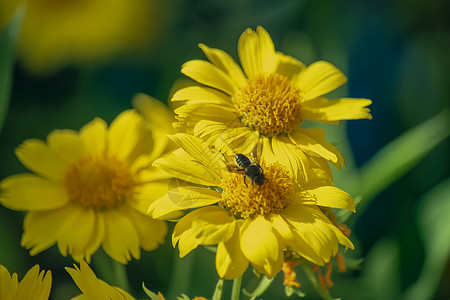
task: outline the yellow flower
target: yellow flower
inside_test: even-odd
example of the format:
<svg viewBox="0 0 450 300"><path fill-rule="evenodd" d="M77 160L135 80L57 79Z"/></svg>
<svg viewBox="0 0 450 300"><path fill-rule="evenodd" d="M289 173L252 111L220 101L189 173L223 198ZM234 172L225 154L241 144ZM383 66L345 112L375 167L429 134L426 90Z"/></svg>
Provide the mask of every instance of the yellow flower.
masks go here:
<svg viewBox="0 0 450 300"><path fill-rule="evenodd" d="M367 107L371 100L346 98L330 101L322 96L346 83L346 77L335 67L326 61L318 61L307 67L299 61L279 52L275 52L274 45L269 34L260 26L255 32L248 28L242 35L238 44L238 51L242 70L228 54L218 49L213 49L201 44L199 46L210 61L196 60L189 61L182 66L181 72L201 84L186 87L179 90L173 95L172 101L186 101L184 105L175 110L179 121L176 125L181 131L186 128L197 136L205 137L219 148L235 153L249 153L261 137L265 151L263 155L267 163L275 161L273 153L293 176L301 175L297 170L309 168L309 164L318 165L320 160L328 160L339 168L344 162L342 156L337 149L325 141L325 132L321 129L310 129L298 128L306 120L336 123L342 120L372 118Z"/></svg>
<svg viewBox="0 0 450 300"><path fill-rule="evenodd" d="M147 125L136 111L129 110L120 114L108 128L106 122L97 118L86 125L78 132L71 130L56 130L49 134L46 142L34 139L26 141L16 149L16 154L22 163L36 174L20 174L9 177L0 182L0 203L11 209L27 211L24 222L24 233L22 239L22 245L30 250L32 256L57 243L61 255L69 254L77 261L83 258L89 261L91 256L101 245L107 254L118 262L125 263L133 257L140 258L140 247L146 250L153 250L163 243L167 230L167 224L163 221L153 219L146 214L149 203L166 193L170 179L167 174L151 166L151 163L165 151L169 139L161 140L159 132L155 140Z"/></svg>
<svg viewBox="0 0 450 300"><path fill-rule="evenodd" d="M281 270L283 262L283 250L289 248L315 264L322 265L338 252L338 243L353 249L351 241L329 220L319 207L330 207L348 209L354 211L354 201L346 192L329 185L325 186L299 185L289 176L283 166L275 162L268 164L262 160L261 165L266 179L261 186L247 179L244 183L244 175L239 172L230 172L222 154L212 150L199 138L184 133L180 133L170 137L182 148L174 152L172 156L158 159L154 164L174 176L191 183L171 190L168 194L152 203L148 209L153 217L161 217L178 210L196 209L179 220L174 229L172 240L174 246L178 243L181 258L200 245L218 245L216 257L216 268L220 277L227 279L239 277L246 270L249 263L258 271L272 278Z"/></svg>
<svg viewBox="0 0 450 300"><path fill-rule="evenodd" d="M136 299L125 291L117 287L111 286L102 280L98 279L94 273L85 261L81 259L80 264L80 268L74 264L74 268L65 267L66 271L68 272L82 292L83 294L71 299L84 300L132 300Z"/></svg>
<svg viewBox="0 0 450 300"><path fill-rule="evenodd" d="M24 300L28 299L47 300L49 297L52 279L50 270L45 275L45 271L39 272L39 265L36 265L30 269L20 283L18 281L18 275L15 273L11 276L7 269L2 265L0 265L0 299L5 300Z"/></svg>
<svg viewBox="0 0 450 300"><path fill-rule="evenodd" d="M35 72L43 72L56 70L70 63L97 63L119 53L136 50L146 43L148 39L154 39L163 20L158 1L150 0L60 0L40 0L36 1L26 0L0 1L0 31L9 20L19 5L26 4L26 10L21 30L21 34L18 47L19 57L28 69Z"/></svg>

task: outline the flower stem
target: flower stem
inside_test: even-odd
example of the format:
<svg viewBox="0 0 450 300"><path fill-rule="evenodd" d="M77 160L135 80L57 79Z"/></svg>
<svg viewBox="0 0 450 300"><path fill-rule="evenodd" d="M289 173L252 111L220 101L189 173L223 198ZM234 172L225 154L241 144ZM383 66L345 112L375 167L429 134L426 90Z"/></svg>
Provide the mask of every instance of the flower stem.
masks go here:
<svg viewBox="0 0 450 300"><path fill-rule="evenodd" d="M224 283L223 279L219 279L219 280L216 285L214 293L212 297L212 300L221 300L222 293L223 289L223 283Z"/></svg>
<svg viewBox="0 0 450 300"><path fill-rule="evenodd" d="M188 293L191 286L191 281L193 277L194 267L194 262L196 254L196 251L193 251L182 259L178 255L178 251L174 251L174 261L171 273L168 290L167 299L176 299L179 294L184 293Z"/></svg>
<svg viewBox="0 0 450 300"><path fill-rule="evenodd" d="M92 259L92 262L95 267L96 275L97 273L98 278L103 280L110 284L116 283L114 278L110 257L101 249L100 249L93 255Z"/></svg>
<svg viewBox="0 0 450 300"><path fill-rule="evenodd" d="M233 282L232 292L231 296L231 300L239 300L241 290L242 276L241 277L235 278Z"/></svg>
<svg viewBox="0 0 450 300"><path fill-rule="evenodd" d="M116 285L121 288L128 292L131 292L127 274L125 265L122 264L112 259L111 262L115 281Z"/></svg>

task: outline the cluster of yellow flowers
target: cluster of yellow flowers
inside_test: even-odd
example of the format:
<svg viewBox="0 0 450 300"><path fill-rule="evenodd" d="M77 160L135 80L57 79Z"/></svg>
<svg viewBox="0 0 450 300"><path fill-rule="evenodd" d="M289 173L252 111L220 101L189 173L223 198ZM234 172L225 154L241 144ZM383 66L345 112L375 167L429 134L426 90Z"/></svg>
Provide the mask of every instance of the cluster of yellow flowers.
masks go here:
<svg viewBox="0 0 450 300"><path fill-rule="evenodd" d="M22 244L34 255L56 244L62 256L71 255L82 267L67 270L88 299L101 299L100 295L109 295L110 299L133 299L124 290L111 287L96 278L86 263L101 246L111 258L125 265L132 257L139 259L141 249L153 250L163 243L168 230L165 219L177 220L172 237L173 246L178 245L181 258L200 245L217 245L216 268L219 276L224 279L240 278L250 265L258 272L272 278L282 270L290 274L295 263L307 261L319 266L330 265L331 258L338 256L339 245L353 249L348 230L337 223L332 208L355 211L355 203L350 195L334 186L328 161L339 169L345 163L341 153L325 139L325 131L319 128L308 129L300 127L305 120L334 123L344 120L371 118L368 99L341 98L329 101L324 95L344 84L346 79L342 72L328 62L319 61L307 66L294 58L276 51L270 36L261 26L255 31L247 29L239 39L238 50L241 67L225 52L199 44L209 61L193 60L183 64L181 72L196 82L175 92L171 101L180 102L174 116L163 104L141 93L133 99L134 109L123 112L109 126L98 117L77 132L72 130L56 130L49 134L46 142L39 140L27 140L16 149L17 158L34 174L19 174L4 179L0 184L0 203L11 209L26 211ZM38 268L33 268L18 286L16 274L11 280L10 294L26 287L30 276L43 284L38 294L43 300L50 291L50 274L37 276ZM2 268L2 277L10 275ZM296 285L294 278L290 284Z"/></svg>

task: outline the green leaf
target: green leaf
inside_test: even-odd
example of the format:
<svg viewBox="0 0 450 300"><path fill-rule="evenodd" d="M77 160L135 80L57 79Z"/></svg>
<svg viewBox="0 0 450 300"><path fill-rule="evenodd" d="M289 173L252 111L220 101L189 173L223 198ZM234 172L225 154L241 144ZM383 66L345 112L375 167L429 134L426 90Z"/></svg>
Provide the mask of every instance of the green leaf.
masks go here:
<svg viewBox="0 0 450 300"><path fill-rule="evenodd" d="M0 35L0 111L0 132L5 120L9 105L12 84L13 70L15 58L15 50L20 32L20 28L25 12L25 6L21 5L17 10L13 18Z"/></svg>
<svg viewBox="0 0 450 300"><path fill-rule="evenodd" d="M152 292L147 288L146 287L143 281L142 283L142 287L147 296L151 297L150 298L150 300L161 300L161 298L156 294Z"/></svg>
<svg viewBox="0 0 450 300"><path fill-rule="evenodd" d="M178 300L190 300L190 299L187 295L183 294L180 295L182 296L178 296L177 299Z"/></svg>
<svg viewBox="0 0 450 300"><path fill-rule="evenodd" d="M443 273L450 257L450 177L428 192L420 199L417 208L419 229L424 242L425 254L425 258L423 268L418 280L405 292L403 299L432 299L439 284Z"/></svg>
<svg viewBox="0 0 450 300"><path fill-rule="evenodd" d="M404 133L379 151L363 166L358 174L352 175L361 177L359 180L360 192L354 191L357 206L356 207L357 211L362 211L375 196L412 169L433 149L450 134L450 111L447 109L437 115ZM351 216L351 212L345 211L341 211L338 215L340 221L345 222ZM350 175L348 180L355 181Z"/></svg>

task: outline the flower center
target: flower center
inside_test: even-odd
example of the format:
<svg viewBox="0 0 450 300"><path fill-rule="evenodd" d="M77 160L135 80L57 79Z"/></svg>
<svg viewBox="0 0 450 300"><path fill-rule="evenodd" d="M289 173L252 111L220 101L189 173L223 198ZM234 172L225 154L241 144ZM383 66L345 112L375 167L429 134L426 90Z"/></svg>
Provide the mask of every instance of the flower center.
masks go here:
<svg viewBox="0 0 450 300"><path fill-rule="evenodd" d="M283 210L290 202L290 197L293 191L293 184L285 168L276 162L268 166L262 163L262 168L266 179L261 186L256 183L251 184L251 179L246 177L247 187L244 182L244 174L235 172L225 173L222 178L221 188L223 189L222 196L221 205L233 215L244 219L258 215L263 215L273 213L277 213Z"/></svg>
<svg viewBox="0 0 450 300"><path fill-rule="evenodd" d="M113 158L106 158L100 159L84 158L75 163L67 174L65 185L71 202L85 208L93 208L98 210L118 207L120 205L124 203L133 196L133 189L136 185L133 176L130 172L129 168L122 163Z"/></svg>
<svg viewBox="0 0 450 300"><path fill-rule="evenodd" d="M255 79L248 80L248 84L237 93L232 99L240 119L243 124L269 137L276 135L290 132L302 123L301 114L301 92L291 84L288 78L279 74L261 75Z"/></svg>

